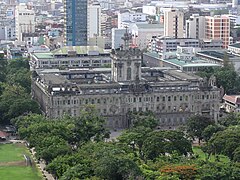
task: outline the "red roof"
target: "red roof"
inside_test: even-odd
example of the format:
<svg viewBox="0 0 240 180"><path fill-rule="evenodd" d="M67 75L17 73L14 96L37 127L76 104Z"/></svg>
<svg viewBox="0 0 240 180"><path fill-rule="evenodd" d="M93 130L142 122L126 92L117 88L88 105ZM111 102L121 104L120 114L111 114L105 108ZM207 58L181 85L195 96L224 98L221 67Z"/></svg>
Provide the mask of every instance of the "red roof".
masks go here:
<svg viewBox="0 0 240 180"><path fill-rule="evenodd" d="M223 100L230 102L234 104L240 104L240 95L227 95L225 94L223 98Z"/></svg>
<svg viewBox="0 0 240 180"><path fill-rule="evenodd" d="M7 137L8 135L8 133L1 131L0 132L0 138Z"/></svg>

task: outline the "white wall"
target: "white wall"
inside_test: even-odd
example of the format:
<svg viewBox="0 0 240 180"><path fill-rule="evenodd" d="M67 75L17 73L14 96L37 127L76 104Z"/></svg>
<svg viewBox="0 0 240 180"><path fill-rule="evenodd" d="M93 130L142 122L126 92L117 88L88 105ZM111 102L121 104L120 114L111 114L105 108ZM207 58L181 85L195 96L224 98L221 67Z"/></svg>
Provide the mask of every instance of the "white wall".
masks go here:
<svg viewBox="0 0 240 180"><path fill-rule="evenodd" d="M125 29L121 29L113 28L112 31L112 49L115 49L120 48L120 47L123 43L122 36L123 38L124 34L126 31Z"/></svg>
<svg viewBox="0 0 240 180"><path fill-rule="evenodd" d="M194 38L201 39L205 38L205 18L204 16L200 16L197 14L193 14L186 22L186 38Z"/></svg>
<svg viewBox="0 0 240 180"><path fill-rule="evenodd" d="M145 22L147 19L147 15L142 13L130 12L126 12L122 13L118 13L118 28L120 29L124 28L124 26L125 22L129 23L130 22Z"/></svg>
<svg viewBox="0 0 240 180"><path fill-rule="evenodd" d="M87 8L89 8L88 15L88 37L91 38L95 36L96 34L97 36L101 35L101 9L100 5L91 5Z"/></svg>
<svg viewBox="0 0 240 180"><path fill-rule="evenodd" d="M142 12L146 14L154 16L155 14L156 16L156 6L146 5L142 7Z"/></svg>
<svg viewBox="0 0 240 180"><path fill-rule="evenodd" d="M15 21L16 29L16 38L20 41L21 41L22 35L23 32L30 33L36 32L35 31L35 14L34 10L29 10L25 4L21 4L17 6L16 9L15 15L16 15Z"/></svg>

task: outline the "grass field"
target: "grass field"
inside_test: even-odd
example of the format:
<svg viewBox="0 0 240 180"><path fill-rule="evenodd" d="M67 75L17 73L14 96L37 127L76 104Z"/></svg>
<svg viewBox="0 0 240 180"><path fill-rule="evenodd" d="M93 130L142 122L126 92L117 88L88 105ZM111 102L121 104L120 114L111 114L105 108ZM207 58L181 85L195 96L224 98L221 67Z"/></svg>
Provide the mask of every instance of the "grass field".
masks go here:
<svg viewBox="0 0 240 180"><path fill-rule="evenodd" d="M28 155L30 154L27 149L23 144L0 144L0 179L3 180L39 180L43 179L41 174L39 170L33 165L32 167L30 166L26 166L23 154Z"/></svg>
<svg viewBox="0 0 240 180"><path fill-rule="evenodd" d="M26 154L24 155L29 155L29 153L26 148L23 144L0 144L0 162L6 162L15 161L19 161L24 160L24 159L23 155Z"/></svg>
<svg viewBox="0 0 240 180"><path fill-rule="evenodd" d="M40 171L39 173L36 168L29 167L23 166L0 166L0 172L1 180L39 180L43 179L41 177Z"/></svg>
<svg viewBox="0 0 240 180"><path fill-rule="evenodd" d="M199 156L197 157L201 160L206 160L207 158L207 154L206 154L202 151L200 147L196 146L194 146L193 149L194 154ZM230 161L229 158L223 155L218 155L220 161L224 162L228 162ZM215 162L214 161L216 160L216 156L214 155L210 155L209 161Z"/></svg>

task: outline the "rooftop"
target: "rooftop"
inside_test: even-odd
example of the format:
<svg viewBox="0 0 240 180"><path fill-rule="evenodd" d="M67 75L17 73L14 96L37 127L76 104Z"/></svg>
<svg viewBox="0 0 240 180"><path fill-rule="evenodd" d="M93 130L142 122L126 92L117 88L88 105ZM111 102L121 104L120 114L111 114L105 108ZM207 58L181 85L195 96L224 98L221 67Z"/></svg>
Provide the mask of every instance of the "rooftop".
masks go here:
<svg viewBox="0 0 240 180"><path fill-rule="evenodd" d="M48 84L57 84L68 83L71 82L64 77L64 76L57 74L40 74L40 77Z"/></svg>
<svg viewBox="0 0 240 180"><path fill-rule="evenodd" d="M228 45L236 48L240 48L240 43L236 43L234 44L233 44Z"/></svg>
<svg viewBox="0 0 240 180"><path fill-rule="evenodd" d="M136 24L138 28L145 29L151 29L160 28L164 28L164 25L162 24Z"/></svg>
<svg viewBox="0 0 240 180"><path fill-rule="evenodd" d="M166 59L162 60L162 61L172 64L182 67L201 67L206 66L210 67L214 66L217 67L222 65L214 63L209 63L209 62L199 58L195 58L191 61L180 60L176 58L172 58L170 59ZM159 55L156 53L144 53L152 57L159 59Z"/></svg>
<svg viewBox="0 0 240 180"><path fill-rule="evenodd" d="M48 53L32 53L39 59L53 59L54 58L52 53L50 52Z"/></svg>
<svg viewBox="0 0 240 180"><path fill-rule="evenodd" d="M230 102L234 104L240 104L240 95L227 95L225 94L223 98L224 100Z"/></svg>
<svg viewBox="0 0 240 180"><path fill-rule="evenodd" d="M224 57L230 58L234 58L235 56L231 54L229 54L224 51L202 51L198 53L201 54L202 54L210 56L221 59L224 59Z"/></svg>
<svg viewBox="0 0 240 180"><path fill-rule="evenodd" d="M104 50L104 49L97 46L67 46L63 47L59 49L57 49L51 52L55 55L60 54L68 54L69 51L76 51L76 54L88 54L90 50L91 51L97 51L101 54L109 53L108 51Z"/></svg>

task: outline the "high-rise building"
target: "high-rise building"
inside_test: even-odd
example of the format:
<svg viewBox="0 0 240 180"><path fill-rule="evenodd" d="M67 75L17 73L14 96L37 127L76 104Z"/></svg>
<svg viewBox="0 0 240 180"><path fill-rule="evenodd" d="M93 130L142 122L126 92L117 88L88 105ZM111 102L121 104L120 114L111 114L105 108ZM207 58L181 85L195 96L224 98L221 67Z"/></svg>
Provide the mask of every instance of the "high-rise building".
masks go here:
<svg viewBox="0 0 240 180"><path fill-rule="evenodd" d="M186 22L186 38L192 38L199 39L203 39L205 35L205 17L203 16L198 15L200 14L193 14Z"/></svg>
<svg viewBox="0 0 240 180"><path fill-rule="evenodd" d="M87 28L88 24L88 0L65 0L65 42L67 46L83 46L87 45L87 38L88 32Z"/></svg>
<svg viewBox="0 0 240 180"><path fill-rule="evenodd" d="M176 9L172 8L167 10L164 13L164 36L166 36L173 37L177 39L178 38L183 38L184 34L183 30L184 22L184 13Z"/></svg>
<svg viewBox="0 0 240 180"><path fill-rule="evenodd" d="M88 37L90 38L98 36L101 36L101 8L100 4L91 4L93 5L89 5L88 10L89 23L88 24Z"/></svg>
<svg viewBox="0 0 240 180"><path fill-rule="evenodd" d="M214 39L214 40L218 39L222 40L223 44L223 48L227 48L229 44L230 40L230 18L227 16L221 15L223 16L217 15L213 16L209 16L205 17L205 37L208 39Z"/></svg>
<svg viewBox="0 0 240 180"><path fill-rule="evenodd" d="M22 33L31 33L35 32L35 14L34 10L30 9L24 4L20 4L16 7L15 14L15 22L16 38L18 41L22 41Z"/></svg>

